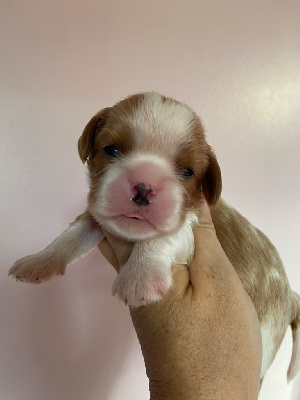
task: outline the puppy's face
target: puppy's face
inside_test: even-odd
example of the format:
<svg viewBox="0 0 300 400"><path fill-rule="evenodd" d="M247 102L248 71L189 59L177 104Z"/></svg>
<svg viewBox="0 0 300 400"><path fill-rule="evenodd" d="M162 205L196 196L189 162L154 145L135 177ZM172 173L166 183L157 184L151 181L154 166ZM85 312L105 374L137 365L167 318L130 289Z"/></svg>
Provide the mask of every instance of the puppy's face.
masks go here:
<svg viewBox="0 0 300 400"><path fill-rule="evenodd" d="M220 196L221 188L221 176L219 167L213 152L206 142L202 125L198 117L191 109L179 102L155 93L144 93L131 96L111 107L101 111L89 121L78 143L79 154L83 162L88 161L91 185L88 200L88 209L97 221L106 229L117 236L134 241L149 239L155 236L169 234L179 229L183 222L188 211L196 209L201 196L205 196L209 204L215 203Z"/></svg>

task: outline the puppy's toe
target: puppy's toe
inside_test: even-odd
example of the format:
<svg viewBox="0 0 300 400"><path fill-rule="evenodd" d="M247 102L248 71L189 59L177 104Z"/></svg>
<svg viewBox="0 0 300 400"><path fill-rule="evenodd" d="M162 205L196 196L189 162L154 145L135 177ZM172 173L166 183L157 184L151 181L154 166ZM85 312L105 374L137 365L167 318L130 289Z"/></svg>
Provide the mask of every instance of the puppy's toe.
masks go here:
<svg viewBox="0 0 300 400"><path fill-rule="evenodd" d="M164 275L160 274L162 275L155 275L153 278L153 286L155 290L158 295L163 296L169 289L172 285L172 275Z"/></svg>
<svg viewBox="0 0 300 400"><path fill-rule="evenodd" d="M18 281L22 282L39 284L44 282L50 279L55 275L64 273L65 266L53 259L40 253L25 257L17 261L12 268L9 269L8 275L14 277Z"/></svg>
<svg viewBox="0 0 300 400"><path fill-rule="evenodd" d="M168 290L172 284L172 275L158 273L153 275L151 274L138 274L135 276L127 276L127 274L121 272L113 285L113 295L117 294L125 303L132 307L137 307L154 302L159 301Z"/></svg>

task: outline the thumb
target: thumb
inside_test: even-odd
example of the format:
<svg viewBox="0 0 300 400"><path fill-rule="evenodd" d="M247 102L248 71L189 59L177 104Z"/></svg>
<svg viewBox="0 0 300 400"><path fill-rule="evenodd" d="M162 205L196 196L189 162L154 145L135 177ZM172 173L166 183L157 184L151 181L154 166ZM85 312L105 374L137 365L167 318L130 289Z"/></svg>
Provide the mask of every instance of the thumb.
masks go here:
<svg viewBox="0 0 300 400"><path fill-rule="evenodd" d="M134 243L125 240L117 237L111 234L105 230L103 230L106 237L98 246L98 247L102 253L112 265L116 270L119 273L120 268L126 263L133 249Z"/></svg>
<svg viewBox="0 0 300 400"><path fill-rule="evenodd" d="M223 280L228 273L228 267L234 275L234 271L233 268L219 241L216 234L208 204L203 200L201 207L198 213L199 224L193 229L194 233L195 247L193 259L189 267L190 281L193 288L197 290L202 289L211 281L211 282L215 281L215 278Z"/></svg>

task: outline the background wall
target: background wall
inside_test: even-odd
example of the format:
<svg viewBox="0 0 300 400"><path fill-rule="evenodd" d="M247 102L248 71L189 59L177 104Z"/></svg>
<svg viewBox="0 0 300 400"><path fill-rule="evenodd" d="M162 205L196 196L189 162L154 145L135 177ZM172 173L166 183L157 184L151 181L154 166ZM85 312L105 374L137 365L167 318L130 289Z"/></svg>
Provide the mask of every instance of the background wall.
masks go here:
<svg viewBox="0 0 300 400"><path fill-rule="evenodd" d="M16 259L40 250L62 231L84 208L88 187L85 170L77 154L77 140L85 124L95 112L136 91L156 90L185 102L201 115L207 130L208 141L213 145L222 168L224 183L223 196L266 233L278 248L285 264L292 287L300 293L299 265L300 203L299 175L300 125L300 1L244 1L158 0L74 1L3 0L0 4L1 70L1 137L0 156L1 170L0 211L1 215L0 334L0 398L4 400L108 400L148 399L148 390L143 361L127 308L110 295L115 273L96 250L68 269L66 276L36 287L16 283L6 276L6 272ZM289 333L279 355L265 380L260 400L299 400L300 378L288 386L285 377L291 350L291 341Z"/></svg>

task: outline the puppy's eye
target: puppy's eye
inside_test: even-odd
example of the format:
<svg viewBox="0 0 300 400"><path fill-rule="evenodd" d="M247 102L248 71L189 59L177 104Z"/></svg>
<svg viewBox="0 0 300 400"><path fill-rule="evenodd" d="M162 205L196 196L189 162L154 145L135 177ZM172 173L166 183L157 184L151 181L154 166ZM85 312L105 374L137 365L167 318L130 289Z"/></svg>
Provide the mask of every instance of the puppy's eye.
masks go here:
<svg viewBox="0 0 300 400"><path fill-rule="evenodd" d="M115 146L111 145L112 146L105 146L103 149L106 154L110 157L116 157L118 152L117 148Z"/></svg>
<svg viewBox="0 0 300 400"><path fill-rule="evenodd" d="M189 168L186 168L182 170L182 176L186 178L192 177L194 175L194 171Z"/></svg>

